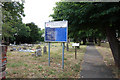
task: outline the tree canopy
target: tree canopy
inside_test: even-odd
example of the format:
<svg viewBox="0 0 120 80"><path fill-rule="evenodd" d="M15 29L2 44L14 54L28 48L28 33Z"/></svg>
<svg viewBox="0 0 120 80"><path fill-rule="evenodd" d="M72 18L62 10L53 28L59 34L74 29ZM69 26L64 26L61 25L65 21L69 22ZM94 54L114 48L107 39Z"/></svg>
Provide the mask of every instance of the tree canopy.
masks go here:
<svg viewBox="0 0 120 80"><path fill-rule="evenodd" d="M100 30L98 31L105 31L105 28L110 26L115 28L117 29L119 25L118 22L120 18L119 19L120 15L119 12L120 7L119 3L88 3L72 2L60 2L56 3L57 6L52 10L54 10L54 14L50 15L51 16L52 16L54 20L68 20L69 22L69 33L72 34L74 34L71 32L75 32L77 33L81 30L98 29Z"/></svg>
<svg viewBox="0 0 120 80"><path fill-rule="evenodd" d="M44 33L40 28L39 29L37 25L34 24L36 23L30 22L32 23L27 23L26 26L30 26L29 27L31 31L30 30L30 35L28 39L30 40L27 42L32 42L33 43L37 41L43 41L42 34Z"/></svg>

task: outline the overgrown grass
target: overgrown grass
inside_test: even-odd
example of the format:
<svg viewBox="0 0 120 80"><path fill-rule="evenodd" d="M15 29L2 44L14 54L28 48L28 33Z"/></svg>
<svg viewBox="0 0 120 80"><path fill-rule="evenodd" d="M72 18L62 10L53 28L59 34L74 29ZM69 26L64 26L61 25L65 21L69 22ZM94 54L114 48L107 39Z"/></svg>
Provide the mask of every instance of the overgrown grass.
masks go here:
<svg viewBox="0 0 120 80"><path fill-rule="evenodd" d="M62 69L62 48L61 43L51 43L51 49L50 62L51 62L49 67L48 64L48 54L43 54L41 55L43 56L39 57L32 56L30 55L34 53L22 52L14 51L12 52L8 51L7 56L7 61L8 59L7 66L7 78L79 78L80 76L81 63L83 59L84 54L86 49L86 46L80 46L80 49L77 49L77 59L75 59L75 51L73 47L72 49L71 43L69 44L70 46L69 52L68 50L67 52L65 47L64 62L64 69ZM44 44L41 45L41 46L43 50L43 46ZM35 47L38 45L35 45L34 48L35 50ZM48 50L48 45L47 48Z"/></svg>

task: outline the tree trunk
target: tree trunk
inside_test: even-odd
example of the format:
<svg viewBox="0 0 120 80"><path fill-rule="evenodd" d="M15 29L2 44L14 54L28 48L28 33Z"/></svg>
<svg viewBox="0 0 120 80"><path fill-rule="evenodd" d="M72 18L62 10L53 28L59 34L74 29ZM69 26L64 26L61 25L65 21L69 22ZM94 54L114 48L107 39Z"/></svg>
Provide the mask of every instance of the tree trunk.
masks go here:
<svg viewBox="0 0 120 80"><path fill-rule="evenodd" d="M98 46L101 46L101 39L99 37L98 42Z"/></svg>
<svg viewBox="0 0 120 80"><path fill-rule="evenodd" d="M86 38L83 38L83 45L86 45Z"/></svg>
<svg viewBox="0 0 120 80"><path fill-rule="evenodd" d="M97 44L97 40L96 36L94 40L95 44Z"/></svg>
<svg viewBox="0 0 120 80"><path fill-rule="evenodd" d="M61 45L62 47L62 42Z"/></svg>
<svg viewBox="0 0 120 80"><path fill-rule="evenodd" d="M116 37L116 32L113 28L107 27L106 29L106 33L109 43L111 49L114 59L116 66L118 66L119 69L120 67L120 45L118 39Z"/></svg>
<svg viewBox="0 0 120 80"><path fill-rule="evenodd" d="M69 48L68 41L66 47L68 48L66 48L68 52L69 50Z"/></svg>

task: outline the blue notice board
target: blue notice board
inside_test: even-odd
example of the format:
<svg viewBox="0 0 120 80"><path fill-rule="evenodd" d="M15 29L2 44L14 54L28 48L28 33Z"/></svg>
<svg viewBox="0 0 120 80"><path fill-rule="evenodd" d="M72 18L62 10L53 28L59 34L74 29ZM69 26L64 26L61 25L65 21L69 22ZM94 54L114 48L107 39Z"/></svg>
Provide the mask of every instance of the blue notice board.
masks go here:
<svg viewBox="0 0 120 80"><path fill-rule="evenodd" d="M67 30L67 26L65 27L61 27L57 26L59 27L45 27L45 42L67 42L67 32L68 34ZM55 26L55 25L54 24L54 26Z"/></svg>

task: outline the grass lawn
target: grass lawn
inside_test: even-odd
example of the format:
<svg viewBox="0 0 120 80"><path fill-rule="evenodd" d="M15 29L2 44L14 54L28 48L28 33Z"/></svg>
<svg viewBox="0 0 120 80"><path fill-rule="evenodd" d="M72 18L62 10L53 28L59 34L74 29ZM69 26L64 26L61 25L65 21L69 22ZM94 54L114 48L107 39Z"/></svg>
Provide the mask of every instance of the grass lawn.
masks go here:
<svg viewBox="0 0 120 80"><path fill-rule="evenodd" d="M118 78L120 78L120 70L118 70L118 69L115 65L115 64L111 50L108 43L102 43L101 46L96 46L96 48L101 54L103 56L104 62L108 67L112 69L113 73L115 73L115 77Z"/></svg>
<svg viewBox="0 0 120 80"><path fill-rule="evenodd" d="M7 69L6 67L7 76L5 77L10 78L78 78L80 77L81 63L83 59L84 54L86 49L86 46L80 46L80 49L77 50L77 58L75 61L74 48L73 49L71 45L72 45L70 42L69 46L70 44L70 48L68 52L67 52L65 48L64 63L64 71L62 68L62 48L61 43L52 43L51 46L51 59L50 57L51 61L50 61L51 63L49 67L48 64L48 54L43 54L41 55L43 56L39 57L32 56L30 55L34 53L24 52L13 51L11 52L8 48L7 57ZM44 44L41 45L41 46L43 50L43 46ZM37 46L36 44L34 48Z"/></svg>

